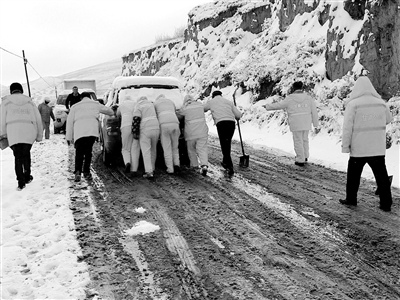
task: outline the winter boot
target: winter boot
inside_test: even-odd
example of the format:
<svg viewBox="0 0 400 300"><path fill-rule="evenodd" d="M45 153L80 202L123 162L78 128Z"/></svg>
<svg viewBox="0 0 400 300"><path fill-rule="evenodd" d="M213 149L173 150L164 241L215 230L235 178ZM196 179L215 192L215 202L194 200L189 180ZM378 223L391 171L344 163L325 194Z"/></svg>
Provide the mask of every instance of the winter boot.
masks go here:
<svg viewBox="0 0 400 300"><path fill-rule="evenodd" d="M208 166L204 165L202 165L200 169L200 171L201 175L206 176L208 171Z"/></svg>
<svg viewBox="0 0 400 300"><path fill-rule="evenodd" d="M28 184L31 182L32 182L33 178L33 177L34 176L30 175L25 179L25 183Z"/></svg>
<svg viewBox="0 0 400 300"><path fill-rule="evenodd" d="M86 172L86 174L84 171L83 175L86 180L92 180L92 174L90 172Z"/></svg>
<svg viewBox="0 0 400 300"><path fill-rule="evenodd" d="M19 181L18 184L17 190L20 191L26 187L25 182L21 181Z"/></svg>
<svg viewBox="0 0 400 300"><path fill-rule="evenodd" d="M77 182L80 182L81 180L81 174L77 173L75 175L75 180L73 181Z"/></svg>
<svg viewBox="0 0 400 300"><path fill-rule="evenodd" d="M174 171L177 175L178 174L182 171L181 170L180 166L176 165L174 167Z"/></svg>
<svg viewBox="0 0 400 300"><path fill-rule="evenodd" d="M145 172L147 173L143 174L143 177L149 179L155 178L154 177L153 172Z"/></svg>
<svg viewBox="0 0 400 300"><path fill-rule="evenodd" d="M127 163L125 167L124 173L125 172L126 173L130 173L131 164L129 163Z"/></svg>

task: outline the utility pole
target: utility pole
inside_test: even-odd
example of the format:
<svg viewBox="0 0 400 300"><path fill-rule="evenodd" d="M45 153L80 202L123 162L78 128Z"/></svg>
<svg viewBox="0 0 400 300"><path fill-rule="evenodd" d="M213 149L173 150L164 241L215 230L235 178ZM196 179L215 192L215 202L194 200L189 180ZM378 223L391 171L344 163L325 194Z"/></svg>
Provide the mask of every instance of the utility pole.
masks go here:
<svg viewBox="0 0 400 300"><path fill-rule="evenodd" d="M28 89L29 95L30 98L31 96L30 87L29 82L27 70L26 63L27 65L27 58L26 60L24 50L22 50L24 62L25 71L27 82Z"/></svg>

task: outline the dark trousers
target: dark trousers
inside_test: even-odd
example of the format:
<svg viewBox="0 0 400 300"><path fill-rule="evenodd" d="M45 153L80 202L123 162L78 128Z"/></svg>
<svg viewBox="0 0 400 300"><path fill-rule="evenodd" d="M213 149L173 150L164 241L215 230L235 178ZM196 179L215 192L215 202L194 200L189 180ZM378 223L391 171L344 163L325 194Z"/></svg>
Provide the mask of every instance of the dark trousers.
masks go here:
<svg viewBox="0 0 400 300"><path fill-rule="evenodd" d="M387 171L385 163L385 156L374 156L372 157L350 157L348 164L347 174L346 195L346 199L350 202L357 203L357 195L360 183L360 180L364 165L367 163L371 168L375 177L378 189L379 189L380 206L386 208L390 208L392 204L392 198L390 186L390 182Z"/></svg>
<svg viewBox="0 0 400 300"><path fill-rule="evenodd" d="M75 151L75 174L81 174L83 168L83 173L89 173L90 171L90 167L92 156L92 151L93 145L96 139L96 137L92 136L87 136L89 137L84 137L80 138L76 141L74 145L76 150Z"/></svg>
<svg viewBox="0 0 400 300"><path fill-rule="evenodd" d="M16 175L19 185L24 185L26 181L28 181L30 177L31 173L31 158L30 151L32 147L32 144L20 143L19 144L15 144L10 147L13 151L13 152L15 159L15 171Z"/></svg>
<svg viewBox="0 0 400 300"><path fill-rule="evenodd" d="M45 132L45 139L49 139L50 135L50 121L48 122L42 121L43 129Z"/></svg>
<svg viewBox="0 0 400 300"><path fill-rule="evenodd" d="M233 165L231 157L231 144L232 138L234 134L235 128L235 122L233 121L221 121L216 124L223 157L223 161L222 162L229 168L233 168Z"/></svg>

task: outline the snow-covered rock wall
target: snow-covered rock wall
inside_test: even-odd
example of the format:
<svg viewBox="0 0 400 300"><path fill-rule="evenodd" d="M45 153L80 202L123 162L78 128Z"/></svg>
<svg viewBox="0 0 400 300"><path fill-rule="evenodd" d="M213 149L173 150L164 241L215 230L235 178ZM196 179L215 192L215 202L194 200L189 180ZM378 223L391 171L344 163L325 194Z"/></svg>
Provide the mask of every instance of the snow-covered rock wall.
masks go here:
<svg viewBox="0 0 400 300"><path fill-rule="evenodd" d="M327 123L328 131L338 133L340 129L340 119L331 111L342 112L344 101L347 97L356 78L366 69L369 73L369 77L380 94L387 100L400 94L400 7L395 0L348 0L340 1L318 0L224 0L196 7L189 12L187 27L184 38L171 41L137 50L123 56L122 75L170 75L176 77L182 81L187 92L191 92L202 98L208 96L214 88L228 89L238 85L242 88L242 93L248 95L252 104L272 96L277 100L289 93L292 83L296 80L301 80L306 84L306 89L316 97L321 113L321 121ZM252 107L251 114L256 113ZM398 106L398 100L393 105Z"/></svg>

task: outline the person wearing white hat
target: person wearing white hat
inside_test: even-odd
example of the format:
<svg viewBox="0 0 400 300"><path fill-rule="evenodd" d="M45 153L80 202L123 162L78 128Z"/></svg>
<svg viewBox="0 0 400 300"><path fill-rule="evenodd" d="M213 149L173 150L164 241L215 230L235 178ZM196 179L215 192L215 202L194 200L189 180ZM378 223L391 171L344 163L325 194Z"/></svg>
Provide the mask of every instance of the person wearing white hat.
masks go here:
<svg viewBox="0 0 400 300"><path fill-rule="evenodd" d="M45 132L45 139L49 139L50 135L50 117L54 122L55 118L53 112L52 107L49 106L50 100L50 98L49 97L45 97L43 102L40 105L39 103L38 109L40 113L42 121L43 129Z"/></svg>
<svg viewBox="0 0 400 300"><path fill-rule="evenodd" d="M117 112L117 116L121 118L121 127L122 155L125 166L125 173L130 173L131 171L136 174L139 164L140 152L140 148L139 141L133 138L132 128L133 114L135 108L136 102L130 95L126 95L124 99L119 106Z"/></svg>
<svg viewBox="0 0 400 300"><path fill-rule="evenodd" d="M184 136L187 143L188 154L190 161L190 167L195 168L199 168L199 160L200 162L200 171L203 176L207 175L208 167L208 127L206 123L204 111L204 106L201 102L197 100L191 95L185 95L184 102L182 108L178 112L178 117L184 119Z"/></svg>
<svg viewBox="0 0 400 300"><path fill-rule="evenodd" d="M152 179L154 175L155 164L157 155L157 144L160 134L160 127L156 112L154 105L145 95L139 98L133 114L133 123L139 123L139 137L134 132L134 138L139 140L141 151L142 153L145 171L144 178Z"/></svg>
<svg viewBox="0 0 400 300"><path fill-rule="evenodd" d="M160 135L161 143L163 150L164 158L167 169L167 174L179 173L180 171L179 145L179 138L180 134L179 121L176 114L176 108L174 102L171 100L166 98L165 95L161 94L156 99L154 103L155 108L157 116L160 126Z"/></svg>

